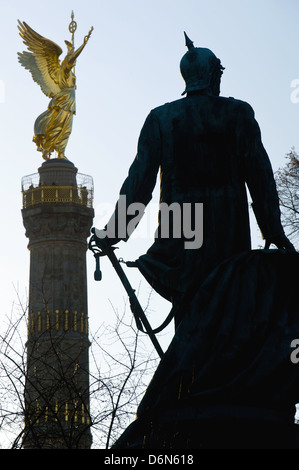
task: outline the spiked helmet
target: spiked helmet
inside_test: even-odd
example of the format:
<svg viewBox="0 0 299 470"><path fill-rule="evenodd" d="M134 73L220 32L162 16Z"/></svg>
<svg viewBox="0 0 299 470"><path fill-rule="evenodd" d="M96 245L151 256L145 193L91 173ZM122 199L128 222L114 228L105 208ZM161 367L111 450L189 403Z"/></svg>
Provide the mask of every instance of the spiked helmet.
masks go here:
<svg viewBox="0 0 299 470"><path fill-rule="evenodd" d="M183 95L189 92L208 89L211 87L214 74L218 74L220 78L224 69L222 66L220 61L210 49L194 47L193 43L184 31L188 51L182 58L180 64L180 70L186 85L185 91L181 94Z"/></svg>

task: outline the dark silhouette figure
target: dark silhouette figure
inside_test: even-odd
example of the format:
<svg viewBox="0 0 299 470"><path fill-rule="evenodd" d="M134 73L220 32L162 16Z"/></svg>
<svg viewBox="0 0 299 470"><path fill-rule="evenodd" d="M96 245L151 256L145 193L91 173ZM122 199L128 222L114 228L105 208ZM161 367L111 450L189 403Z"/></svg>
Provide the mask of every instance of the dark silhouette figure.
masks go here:
<svg viewBox="0 0 299 470"><path fill-rule="evenodd" d="M101 238L106 234L108 243L114 244L121 239L128 240L130 233L120 234L119 226L127 226L137 214L128 215L128 207L137 202L145 206L150 202L160 169L160 202L167 208L181 209L181 211L160 211L159 224L155 241L146 254L140 257L136 263L142 273L157 292L169 300L175 302L183 297L192 287L196 273L197 288L219 263L234 255L251 249L249 218L246 184L250 192L257 221L266 241L266 247L273 243L280 248L294 248L285 236L281 223L278 197L270 161L262 144L260 130L250 105L237 99L220 97L220 82L223 68L219 59L208 49L195 47L186 35L186 44L189 50L183 57L180 64L181 73L186 83L186 97L159 107L151 111L142 128L138 144L138 152L120 191L120 195L125 198L125 203L118 203L104 234L96 231ZM176 313L176 325L180 320L180 314Z"/></svg>
<svg viewBox="0 0 299 470"><path fill-rule="evenodd" d="M137 418L115 443L114 448L181 449L225 448L296 448L296 428L294 424L295 405L298 401L299 373L291 346L299 335L297 287L298 255L285 235L281 223L277 191L270 162L261 140L260 130L251 107L243 101L219 96L220 80L223 69L219 59L208 49L198 48L186 37L188 49L181 62L181 71L186 83L185 98L164 105L153 110L146 119L138 144L138 153L123 184L115 213L104 231L95 231L99 237L106 236L106 242L112 245L121 239L127 240L135 223L134 203L141 203L141 210L150 200L159 169L161 182L161 207L156 240L147 253L135 261L140 270L159 293L174 303L176 332L155 373L137 410ZM251 250L248 204L246 185L250 193L257 221L266 241L264 250ZM272 242L279 249L269 250ZM123 226L131 229L124 235Z"/></svg>

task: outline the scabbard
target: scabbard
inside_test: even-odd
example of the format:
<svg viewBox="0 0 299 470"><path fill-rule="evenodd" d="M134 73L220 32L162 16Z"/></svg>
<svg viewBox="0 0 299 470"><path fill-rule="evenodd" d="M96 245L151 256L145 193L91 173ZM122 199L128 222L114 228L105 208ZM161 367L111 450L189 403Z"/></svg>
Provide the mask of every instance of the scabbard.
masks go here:
<svg viewBox="0 0 299 470"><path fill-rule="evenodd" d="M139 302L135 293L135 291L132 287L116 256L112 249L107 249L107 255L110 260L122 283L129 297L130 301L131 309L135 319L138 328L146 332L150 338L158 354L162 358L164 354L162 349L152 329L150 324L147 319ZM143 324L144 330L143 330L142 326Z"/></svg>

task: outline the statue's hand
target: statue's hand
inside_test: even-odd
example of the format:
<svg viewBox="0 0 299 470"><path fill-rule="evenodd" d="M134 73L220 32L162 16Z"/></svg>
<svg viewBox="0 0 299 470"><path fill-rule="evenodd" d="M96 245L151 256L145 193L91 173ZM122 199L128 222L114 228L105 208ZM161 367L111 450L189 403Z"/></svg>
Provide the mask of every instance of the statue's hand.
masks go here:
<svg viewBox="0 0 299 470"><path fill-rule="evenodd" d="M296 251L294 246L293 245L285 235L281 235L281 236L274 237L270 239L266 239L265 246L264 248L267 249L269 248L271 244L277 245L276 246L277 248L282 249L293 251Z"/></svg>
<svg viewBox="0 0 299 470"><path fill-rule="evenodd" d="M84 43L85 45L88 41L90 37L93 30L93 27L91 27L89 32L88 35L87 34L84 38Z"/></svg>
<svg viewBox="0 0 299 470"><path fill-rule="evenodd" d="M101 246L106 248L114 245L118 243L120 240L115 238L111 236L107 230L108 229L98 229L94 227L91 230L91 232L95 235L96 239L96 241L98 240Z"/></svg>

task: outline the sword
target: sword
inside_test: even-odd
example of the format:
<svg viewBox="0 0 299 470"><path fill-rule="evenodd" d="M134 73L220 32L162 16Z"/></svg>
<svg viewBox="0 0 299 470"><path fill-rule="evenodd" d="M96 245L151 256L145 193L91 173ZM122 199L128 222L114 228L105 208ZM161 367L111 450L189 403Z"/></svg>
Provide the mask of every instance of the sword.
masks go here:
<svg viewBox="0 0 299 470"><path fill-rule="evenodd" d="M100 257L107 256L111 262L123 285L129 297L131 310L134 316L136 323L138 329L149 336L160 358L162 358L164 354L162 349L148 321L133 289L114 252L117 247L109 246L101 239L94 235L90 238L88 247L93 252L96 262L96 269L94 275L94 279L99 282L102 278L102 274L100 268ZM94 234L94 229L91 230Z"/></svg>

